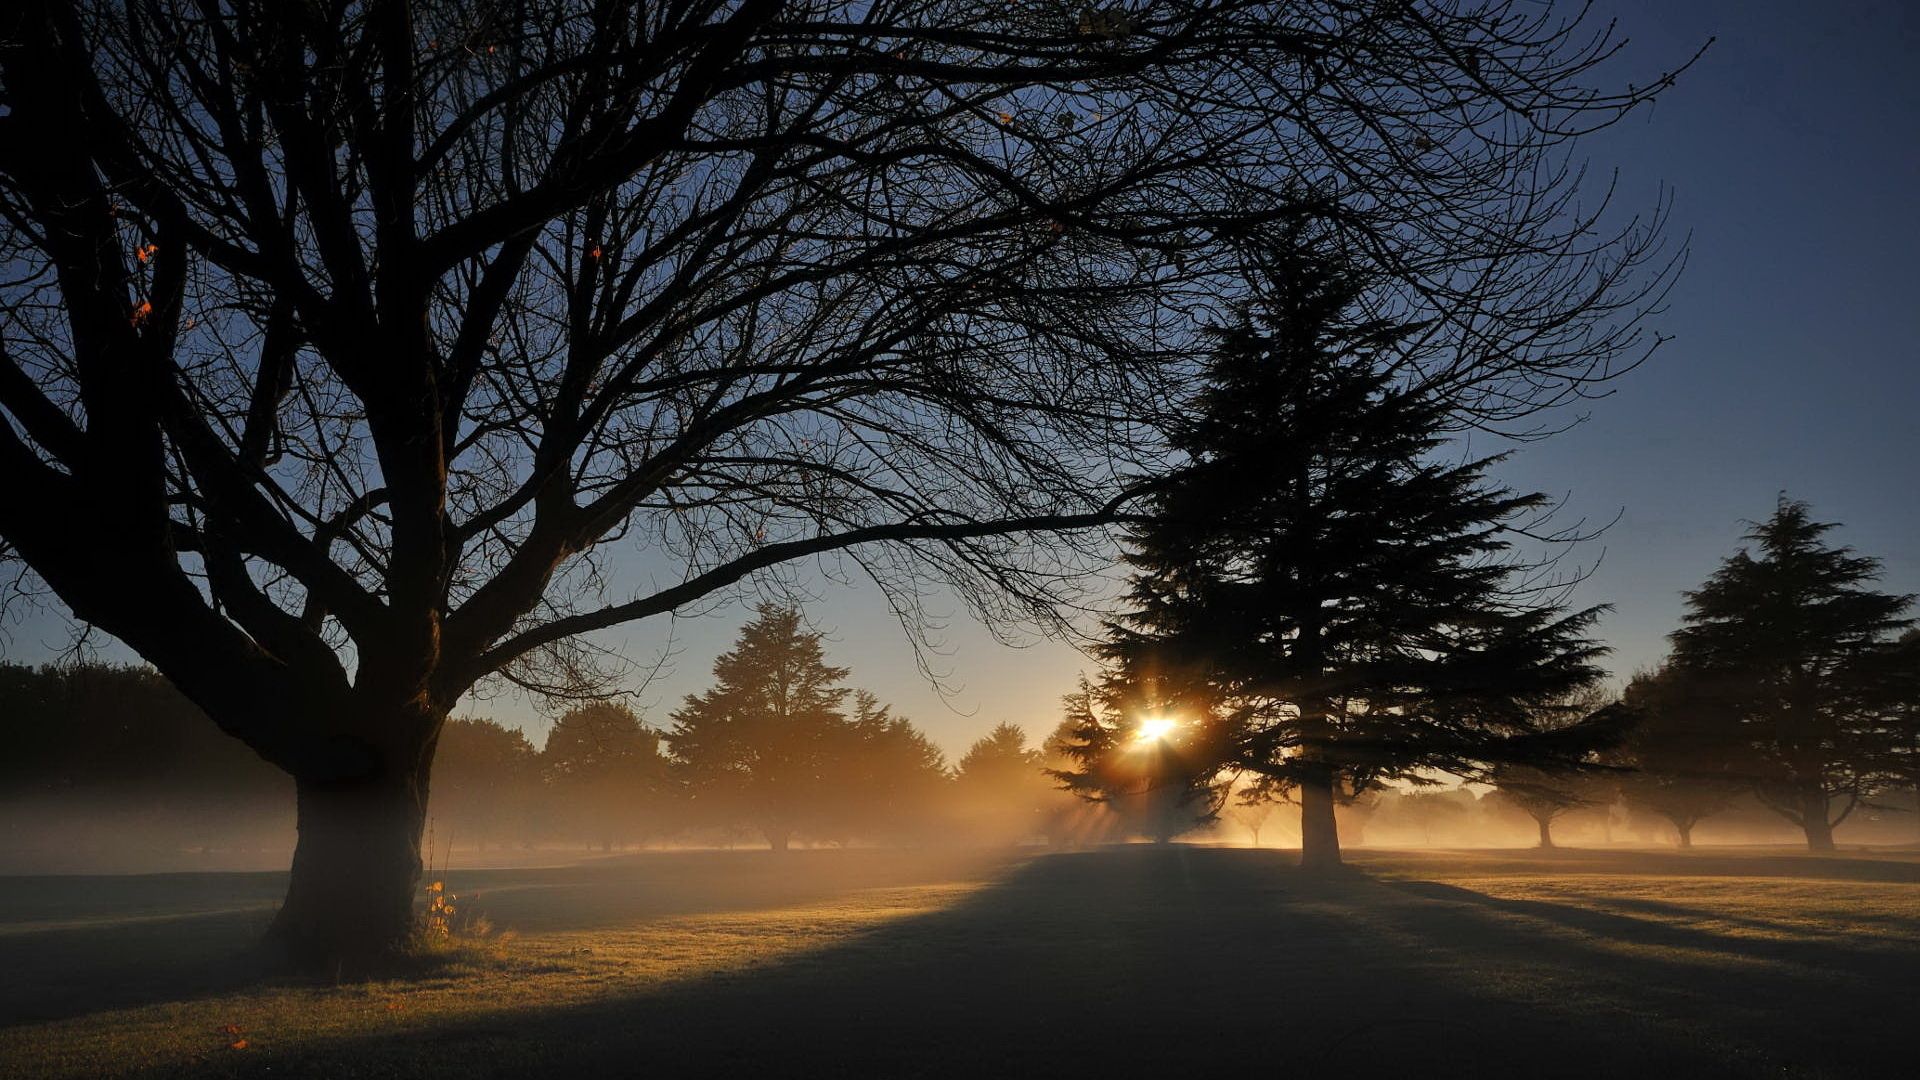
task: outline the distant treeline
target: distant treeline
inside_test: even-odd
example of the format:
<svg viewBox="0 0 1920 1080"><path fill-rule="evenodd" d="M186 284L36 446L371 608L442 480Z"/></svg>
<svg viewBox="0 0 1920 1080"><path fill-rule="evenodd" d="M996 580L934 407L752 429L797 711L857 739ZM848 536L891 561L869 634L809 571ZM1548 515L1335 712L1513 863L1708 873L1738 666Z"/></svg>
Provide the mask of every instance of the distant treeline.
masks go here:
<svg viewBox="0 0 1920 1080"><path fill-rule="evenodd" d="M292 780L222 731L157 673L149 669L86 663L39 669L0 663L0 732L7 750L0 754L0 852L125 852L156 849L284 847L292 835Z"/></svg>
<svg viewBox="0 0 1920 1080"><path fill-rule="evenodd" d="M1045 769L1065 762L1031 746L1020 727L1002 723L951 766L931 740L869 693L843 685L848 671L826 663L819 633L806 630L797 610L765 607L715 666L715 686L688 699L657 729L620 701L587 701L560 714L538 748L521 729L481 717L452 718L442 732L432 778L430 820L435 845L461 848L575 845L611 850L647 843L991 843L1089 837L1104 813L1057 789ZM249 848L291 840L292 787L284 775L219 730L160 676L144 668L80 664L58 667L0 666L0 716L17 751L0 762L0 807L9 851Z"/></svg>

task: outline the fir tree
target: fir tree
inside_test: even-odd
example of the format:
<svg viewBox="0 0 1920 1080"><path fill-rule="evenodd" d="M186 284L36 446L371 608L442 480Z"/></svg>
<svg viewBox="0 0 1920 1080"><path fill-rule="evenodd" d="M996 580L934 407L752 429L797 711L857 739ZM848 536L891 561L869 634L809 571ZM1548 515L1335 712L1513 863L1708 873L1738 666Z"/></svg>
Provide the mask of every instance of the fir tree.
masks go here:
<svg viewBox="0 0 1920 1080"><path fill-rule="evenodd" d="M1782 497L1769 521L1755 525L1745 538L1755 546L1730 556L1699 589L1689 592L1683 626L1673 634L1673 664L1702 686L1712 705L1730 715L1736 731L1732 747L1757 798L1804 830L1811 850L1832 850L1834 829L1862 802L1899 779L1913 740L1910 700L1899 661L1906 651L1893 638L1914 623L1904 616L1915 598L1874 591L1880 563L1823 541L1835 524L1814 521L1807 504Z"/></svg>
<svg viewBox="0 0 1920 1080"><path fill-rule="evenodd" d="M734 649L719 657L713 667L716 685L704 693L687 697L665 739L687 773L691 796L710 816L742 821L761 831L775 850L785 850L794 831L822 820L829 806L832 757L843 748L846 669L826 664L820 633L805 630L799 609L762 605L753 621L743 628Z"/></svg>
<svg viewBox="0 0 1920 1080"><path fill-rule="evenodd" d="M1603 650L1586 635L1599 609L1574 611L1516 582L1515 528L1545 511L1544 496L1511 492L1486 479L1497 457L1452 461L1451 418L1442 397L1396 386L1391 373L1394 350L1415 328L1352 317L1362 289L1313 259L1295 257L1273 276L1278 285L1236 325L1220 330L1205 370L1206 385L1172 439L1183 456L1130 536L1128 610L1109 627L1110 696L1187 718L1213 732L1201 740L1226 749L1214 766L1252 770L1270 793L1297 792L1302 805L1303 864L1339 862L1333 804L1386 780L1422 778L1437 769L1473 777L1495 762L1571 765L1596 738L1596 725L1563 723L1552 705L1600 676L1593 662Z"/></svg>
<svg viewBox="0 0 1920 1080"><path fill-rule="evenodd" d="M1196 721L1193 712L1177 715L1165 707L1168 699L1141 692L1123 669L1109 672L1097 684L1082 676L1076 690L1063 698L1063 719L1049 746L1064 761L1046 771L1075 795L1108 808L1118 829L1164 843L1214 817L1226 799L1232 778L1220 776L1226 749L1220 740L1221 725Z"/></svg>

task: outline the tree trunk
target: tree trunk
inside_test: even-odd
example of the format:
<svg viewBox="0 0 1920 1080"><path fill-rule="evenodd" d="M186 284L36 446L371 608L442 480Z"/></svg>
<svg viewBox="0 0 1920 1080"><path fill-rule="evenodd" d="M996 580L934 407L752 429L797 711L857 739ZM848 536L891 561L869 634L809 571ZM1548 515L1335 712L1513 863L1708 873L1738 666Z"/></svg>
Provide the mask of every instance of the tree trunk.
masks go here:
<svg viewBox="0 0 1920 1080"><path fill-rule="evenodd" d="M1691 834L1695 823L1689 822L1684 823L1674 822L1678 835L1678 847L1683 850L1692 848L1693 844Z"/></svg>
<svg viewBox="0 0 1920 1080"><path fill-rule="evenodd" d="M1801 812L1803 828L1806 835L1809 851L1828 852L1835 849L1832 827L1828 818L1829 801L1824 790L1812 789L1803 794Z"/></svg>
<svg viewBox="0 0 1920 1080"><path fill-rule="evenodd" d="M361 969L402 952L414 931L414 904L422 872L421 845L428 791L427 765L390 767L370 776L322 781L296 779L298 837L286 898L269 931L269 939L281 945L300 968L330 973Z"/></svg>
<svg viewBox="0 0 1920 1080"><path fill-rule="evenodd" d="M1551 834L1551 818L1536 818L1538 829L1538 847L1542 849L1551 849L1555 847Z"/></svg>
<svg viewBox="0 0 1920 1080"><path fill-rule="evenodd" d="M772 850L778 852L783 852L789 850L790 832L786 830L764 829L764 834Z"/></svg>
<svg viewBox="0 0 1920 1080"><path fill-rule="evenodd" d="M1302 833L1301 864L1302 868L1315 869L1339 866L1342 862L1334 808L1333 775L1330 769L1302 781L1300 787L1302 814Z"/></svg>

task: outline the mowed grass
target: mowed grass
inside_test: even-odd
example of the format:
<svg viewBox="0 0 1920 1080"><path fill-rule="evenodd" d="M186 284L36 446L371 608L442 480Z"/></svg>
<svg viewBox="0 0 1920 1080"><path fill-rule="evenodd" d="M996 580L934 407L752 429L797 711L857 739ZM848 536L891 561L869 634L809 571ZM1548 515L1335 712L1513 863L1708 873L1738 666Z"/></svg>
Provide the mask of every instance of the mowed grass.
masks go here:
<svg viewBox="0 0 1920 1080"><path fill-rule="evenodd" d="M1341 1075L1612 1076L1912 1076L1920 1008L1920 862L1911 855L1819 858L1764 851L1355 853L1349 874L1304 876L1282 851L1167 846L1041 855L836 851L655 853L542 870L454 871L448 887L476 902L512 940L462 950L418 978L338 984L273 976L246 947L271 915L279 875L0 879L0 1076L425 1076L1115 1076L1304 1071Z"/></svg>

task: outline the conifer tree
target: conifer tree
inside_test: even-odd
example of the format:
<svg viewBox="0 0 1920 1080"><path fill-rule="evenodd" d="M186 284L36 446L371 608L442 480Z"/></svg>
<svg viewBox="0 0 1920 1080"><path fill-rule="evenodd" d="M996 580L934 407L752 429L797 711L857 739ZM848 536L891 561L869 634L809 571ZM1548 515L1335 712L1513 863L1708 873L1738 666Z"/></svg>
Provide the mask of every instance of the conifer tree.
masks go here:
<svg viewBox="0 0 1920 1080"><path fill-rule="evenodd" d="M841 685L848 670L826 664L820 633L805 629L799 609L762 604L755 619L743 628L735 647L714 662L715 686L700 695L689 695L665 737L672 753L686 768L692 798L708 815L746 823L762 832L774 850L785 850L794 831L820 820L828 804L830 764L846 725L843 708L849 690Z"/></svg>
<svg viewBox="0 0 1920 1080"><path fill-rule="evenodd" d="M854 690L852 708L829 743L829 755L822 777L830 789L828 802L819 807L829 815L833 838L843 841L858 833L874 840L908 842L923 839L932 831L937 808L951 779L942 751L929 738L867 690Z"/></svg>
<svg viewBox="0 0 1920 1080"><path fill-rule="evenodd" d="M971 744L954 769L953 795L959 823L979 841L1015 843L1045 832L1049 814L1058 806L1062 798L1045 771L1049 756L1041 749L1030 747L1026 731L1014 723L1002 722Z"/></svg>
<svg viewBox="0 0 1920 1080"><path fill-rule="evenodd" d="M1904 649L1894 638L1914 623L1905 616L1915 597L1879 592L1870 587L1880 574L1879 561L1824 542L1834 524L1814 521L1808 504L1781 496L1772 516L1745 535L1754 546L1731 555L1699 589L1689 592L1683 624L1673 635L1673 664L1701 684L1713 705L1730 715L1737 732L1732 746L1755 795L1766 805L1804 830L1810 850L1832 850L1834 829L1864 801L1899 779L1912 744L1913 715L1898 662Z"/></svg>
<svg viewBox="0 0 1920 1080"><path fill-rule="evenodd" d="M1568 610L1556 593L1527 588L1512 541L1547 510L1544 495L1513 493L1486 478L1498 456L1459 460L1449 432L1456 422L1439 395L1395 384L1394 350L1419 328L1358 316L1362 285L1315 255L1277 257L1266 295L1235 324L1217 331L1203 390L1169 439L1185 459L1152 498L1147 519L1130 532L1128 609L1112 624L1104 652L1120 692L1214 730L1209 742L1228 748L1216 765L1253 771L1271 793L1297 792L1302 806L1303 864L1328 865L1340 860L1333 804L1386 780L1418 778L1434 769L1475 777L1493 762L1570 766L1599 738L1601 723L1570 723L1556 704L1601 675L1593 661L1604 651L1586 635L1600 609Z"/></svg>
<svg viewBox="0 0 1920 1080"><path fill-rule="evenodd" d="M1164 843L1216 816L1232 786L1232 775L1221 775L1227 751L1221 740L1222 724L1196 721L1196 713L1174 714L1166 701L1120 668L1106 672L1097 684L1082 676L1076 690L1063 698L1063 719L1050 745L1063 760L1062 767L1047 770L1067 791L1110 809L1117 829Z"/></svg>

